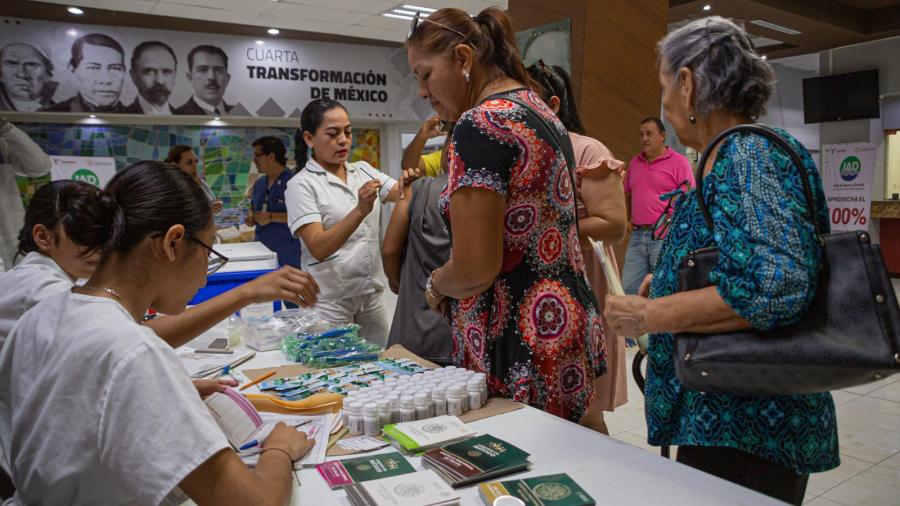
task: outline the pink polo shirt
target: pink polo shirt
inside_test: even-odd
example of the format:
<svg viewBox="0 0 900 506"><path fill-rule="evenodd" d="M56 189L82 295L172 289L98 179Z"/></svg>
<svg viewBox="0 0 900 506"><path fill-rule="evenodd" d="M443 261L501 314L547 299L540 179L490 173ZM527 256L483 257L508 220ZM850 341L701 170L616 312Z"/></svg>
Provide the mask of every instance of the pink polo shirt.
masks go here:
<svg viewBox="0 0 900 506"><path fill-rule="evenodd" d="M654 225L665 209L667 202L659 200L659 196L674 190L682 182L686 180L694 187L694 177L690 163L685 157L667 146L664 153L650 164L642 154L636 155L629 164L625 180L625 193L631 193L631 205L632 223L638 225Z"/></svg>

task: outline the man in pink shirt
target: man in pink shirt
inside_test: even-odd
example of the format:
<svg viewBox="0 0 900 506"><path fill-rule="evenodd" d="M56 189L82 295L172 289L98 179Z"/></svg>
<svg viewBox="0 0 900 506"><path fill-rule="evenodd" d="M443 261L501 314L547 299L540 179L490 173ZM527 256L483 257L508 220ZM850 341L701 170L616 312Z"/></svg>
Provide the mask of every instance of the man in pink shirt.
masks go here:
<svg viewBox="0 0 900 506"><path fill-rule="evenodd" d="M685 181L694 187L694 178L691 165L685 157L665 145L665 129L660 119L656 117L649 117L640 124L642 151L630 161L625 180L626 201L628 205L631 235L623 269L623 286L627 294L636 294L642 281L647 274L651 273L656 263L662 241L652 240L653 227L666 209L667 201L660 201L660 196L674 190Z"/></svg>

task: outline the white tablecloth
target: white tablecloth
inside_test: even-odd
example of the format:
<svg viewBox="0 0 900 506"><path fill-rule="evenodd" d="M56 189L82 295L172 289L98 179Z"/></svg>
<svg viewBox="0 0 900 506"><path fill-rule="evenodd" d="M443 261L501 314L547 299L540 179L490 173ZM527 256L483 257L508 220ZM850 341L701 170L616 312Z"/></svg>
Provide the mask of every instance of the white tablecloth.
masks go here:
<svg viewBox="0 0 900 506"><path fill-rule="evenodd" d="M560 473L567 473L594 498L599 506L622 505L752 505L782 504L771 498L648 452L530 407L469 424L480 433L488 433L519 447L531 454L532 469L526 473L510 475L500 480ZM331 491L314 468L308 468L296 473L295 487L291 504L304 506L343 505L350 504L343 491ZM238 369L253 369L277 366L285 363L285 358L278 350L258 354ZM458 489L464 505L479 506L483 504L479 497L477 485ZM408 457L415 468L423 469L419 457ZM389 448L381 451L394 451Z"/></svg>

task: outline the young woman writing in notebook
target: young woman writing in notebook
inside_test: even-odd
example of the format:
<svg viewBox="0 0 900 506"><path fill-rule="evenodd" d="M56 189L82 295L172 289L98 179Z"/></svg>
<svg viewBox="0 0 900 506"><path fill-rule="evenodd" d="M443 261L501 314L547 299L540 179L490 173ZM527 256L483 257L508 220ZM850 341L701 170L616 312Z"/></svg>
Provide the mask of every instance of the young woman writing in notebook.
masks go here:
<svg viewBox="0 0 900 506"><path fill-rule="evenodd" d="M49 296L22 316L0 352L0 443L15 486L17 502L28 504L158 504L185 500L184 494L200 504L285 504L290 497L293 461L303 456L313 444L303 434L280 423L267 439L257 467L251 471L236 456L194 389L171 346L140 321L149 306L170 315L180 314L196 291L205 283L215 230L210 206L195 180L175 167L157 162L139 162L118 173L100 196L101 216L108 220L82 247L101 252L95 271L84 285Z"/></svg>

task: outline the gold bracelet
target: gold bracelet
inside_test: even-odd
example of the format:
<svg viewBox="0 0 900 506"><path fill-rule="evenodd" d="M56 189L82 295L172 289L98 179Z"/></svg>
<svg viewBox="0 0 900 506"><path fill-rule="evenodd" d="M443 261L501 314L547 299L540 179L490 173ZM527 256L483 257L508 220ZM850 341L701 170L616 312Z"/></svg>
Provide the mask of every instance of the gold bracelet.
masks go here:
<svg viewBox="0 0 900 506"><path fill-rule="evenodd" d="M281 452L287 456L288 456L290 462L294 463L294 460L286 450L277 447L273 447L271 448L266 448L260 453L261 457L265 452L272 450L280 451Z"/></svg>

